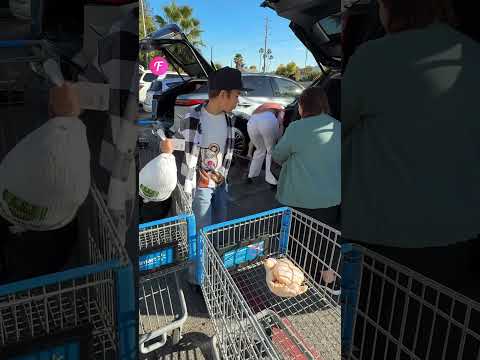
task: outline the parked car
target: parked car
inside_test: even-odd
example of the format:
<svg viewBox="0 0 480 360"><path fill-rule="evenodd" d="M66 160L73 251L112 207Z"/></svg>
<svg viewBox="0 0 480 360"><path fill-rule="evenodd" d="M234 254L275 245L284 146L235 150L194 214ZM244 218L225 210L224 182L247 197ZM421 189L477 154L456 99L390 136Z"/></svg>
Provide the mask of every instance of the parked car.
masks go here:
<svg viewBox="0 0 480 360"><path fill-rule="evenodd" d="M145 99L143 103L143 108L145 112L151 113L156 107L156 100L154 100L154 95L161 95L165 91L171 88L180 84L189 79L188 74L179 74L175 72L167 72L166 76L162 78L158 78L152 82L148 90L147 91Z"/></svg>
<svg viewBox="0 0 480 360"><path fill-rule="evenodd" d="M138 70L140 71L139 80L139 105L142 106L145 101L147 91L149 88L152 82L157 79L157 75L153 74L150 70Z"/></svg>
<svg viewBox="0 0 480 360"><path fill-rule="evenodd" d="M152 114L152 118L166 122L173 126L173 130L177 131L183 117L190 107L205 102L208 96L207 91L208 74L215 70L214 65L209 63L191 44L177 25L173 24L156 31L140 41L140 49L160 52L173 67L183 70L190 77L177 86L164 90L160 94L152 96L157 103L156 110ZM279 76L258 74L244 74L245 86L254 90L240 95L239 104L233 113L235 128L235 154L240 155L246 154L248 150L248 137L246 129L246 121L255 108L265 102L274 101L286 105L294 101L296 96L303 90L302 86L291 80Z"/></svg>
<svg viewBox="0 0 480 360"><path fill-rule="evenodd" d="M303 86L290 79L276 75L256 73L242 73L242 79L245 87L252 90L241 94L237 108L233 110L235 121L235 147L236 155L244 155L248 150L249 138L246 125L249 118L255 109L259 106L267 102L274 102L286 106L294 102L304 89ZM189 110L197 104L206 102L208 99L208 90L207 85L204 85L192 93L177 96L175 104L173 130L176 131L180 126L182 121Z"/></svg>

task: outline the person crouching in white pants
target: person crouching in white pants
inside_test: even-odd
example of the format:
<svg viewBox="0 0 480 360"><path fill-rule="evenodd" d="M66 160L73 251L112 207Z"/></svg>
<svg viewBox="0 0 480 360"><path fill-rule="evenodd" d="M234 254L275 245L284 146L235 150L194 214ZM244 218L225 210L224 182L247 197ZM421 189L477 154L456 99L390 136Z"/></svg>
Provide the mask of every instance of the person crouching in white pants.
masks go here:
<svg viewBox="0 0 480 360"><path fill-rule="evenodd" d="M267 103L260 106L254 111L247 124L247 130L251 141L255 148L250 167L247 181L251 182L253 177L259 177L262 167L263 162L265 159L265 178L266 182L273 186L277 185L277 180L271 172L271 150L281 136L283 129L283 123L284 107L278 104L272 103Z"/></svg>

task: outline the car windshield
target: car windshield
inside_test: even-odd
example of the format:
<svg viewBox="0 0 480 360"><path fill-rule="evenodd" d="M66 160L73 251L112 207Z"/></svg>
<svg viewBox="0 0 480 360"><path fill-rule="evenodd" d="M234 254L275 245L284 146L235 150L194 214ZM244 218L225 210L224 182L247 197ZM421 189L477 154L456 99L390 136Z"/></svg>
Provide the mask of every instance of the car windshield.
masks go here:
<svg viewBox="0 0 480 360"><path fill-rule="evenodd" d="M157 77L158 76L152 73L146 73L143 78L143 81L147 82L151 82L155 80Z"/></svg>
<svg viewBox="0 0 480 360"><path fill-rule="evenodd" d="M151 91L161 91L162 89L162 82L160 81L153 81L149 89Z"/></svg>
<svg viewBox="0 0 480 360"><path fill-rule="evenodd" d="M320 20L318 23L322 28L328 36L340 34L342 30L341 27L341 21L340 17L336 16L330 16L328 17Z"/></svg>

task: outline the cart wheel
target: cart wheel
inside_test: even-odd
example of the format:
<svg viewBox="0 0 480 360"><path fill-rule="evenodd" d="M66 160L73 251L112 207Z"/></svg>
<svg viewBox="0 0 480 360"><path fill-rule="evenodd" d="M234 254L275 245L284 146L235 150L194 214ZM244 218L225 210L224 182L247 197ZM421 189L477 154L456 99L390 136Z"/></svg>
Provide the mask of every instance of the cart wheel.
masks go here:
<svg viewBox="0 0 480 360"><path fill-rule="evenodd" d="M181 328L176 328L178 329L173 330L172 337L172 343L173 345L177 345L180 341L182 337L182 332Z"/></svg>

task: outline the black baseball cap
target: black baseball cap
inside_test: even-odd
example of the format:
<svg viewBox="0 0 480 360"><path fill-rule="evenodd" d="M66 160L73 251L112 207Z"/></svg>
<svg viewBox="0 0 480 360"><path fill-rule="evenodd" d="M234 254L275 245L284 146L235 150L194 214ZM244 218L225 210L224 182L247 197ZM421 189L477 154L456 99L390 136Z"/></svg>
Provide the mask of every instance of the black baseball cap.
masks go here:
<svg viewBox="0 0 480 360"><path fill-rule="evenodd" d="M252 89L244 88L242 80L241 73L239 70L229 67L224 67L213 72L209 74L208 81L208 86L209 90L230 90L251 91Z"/></svg>

